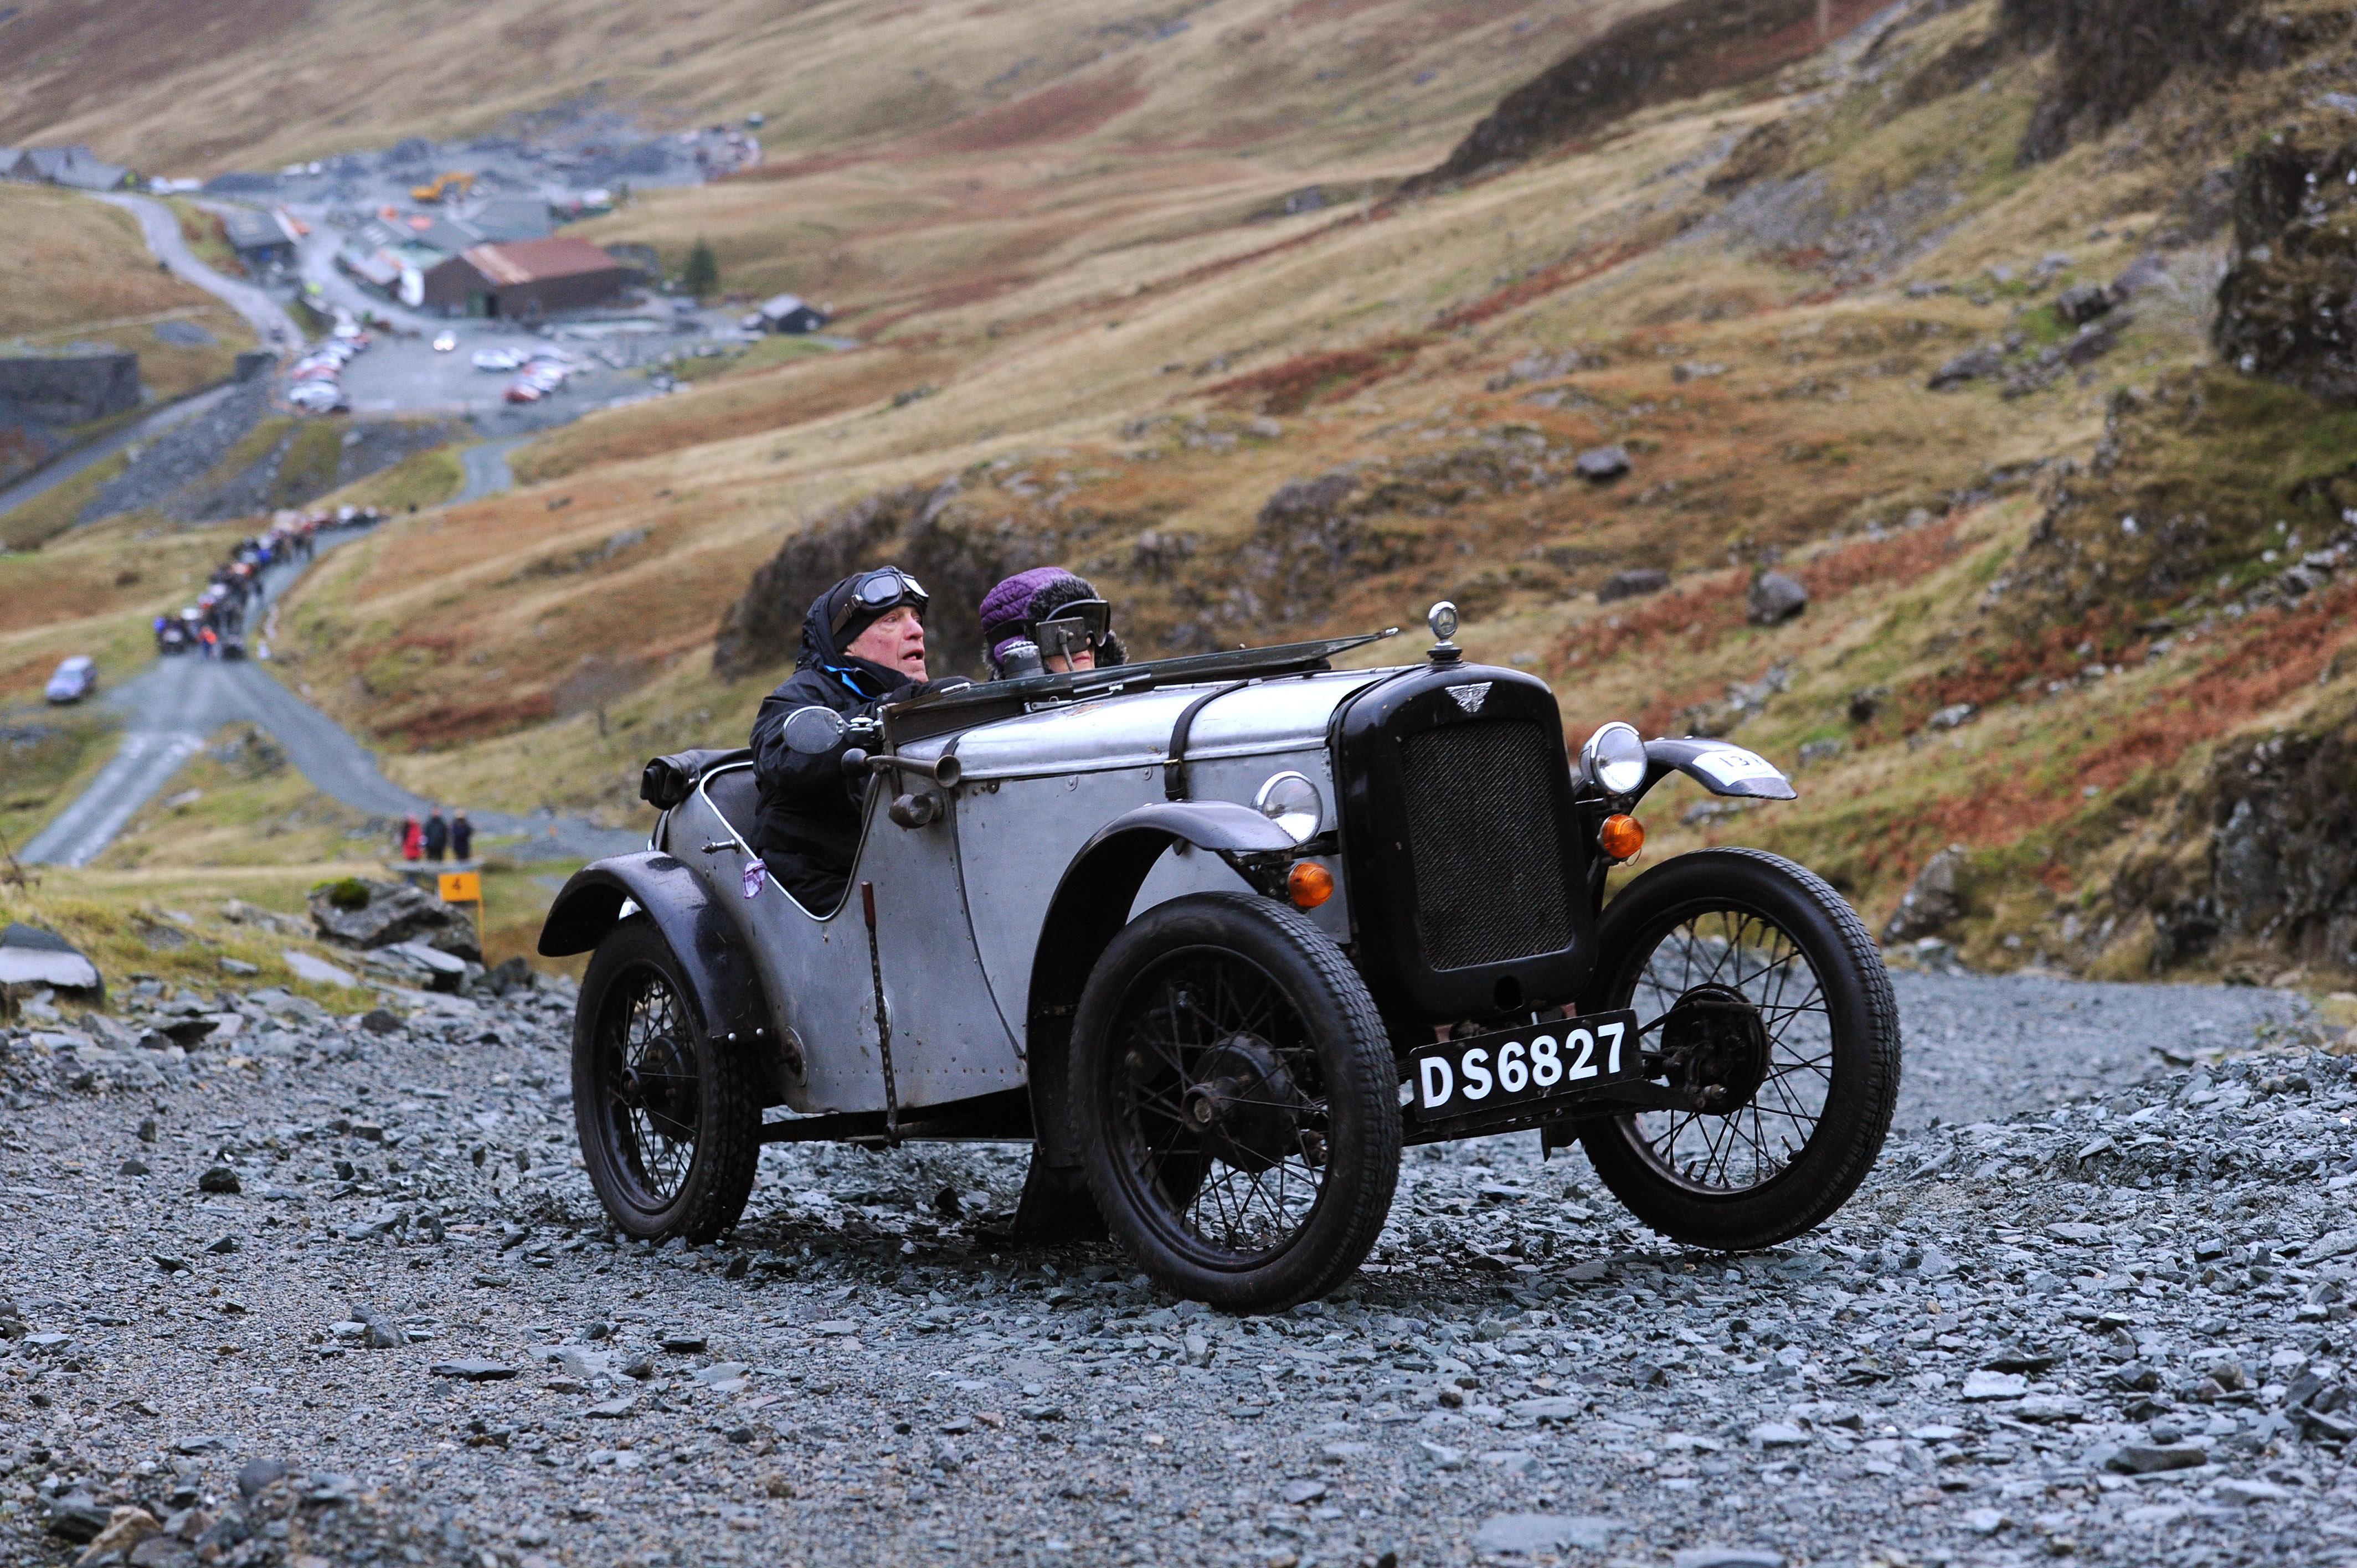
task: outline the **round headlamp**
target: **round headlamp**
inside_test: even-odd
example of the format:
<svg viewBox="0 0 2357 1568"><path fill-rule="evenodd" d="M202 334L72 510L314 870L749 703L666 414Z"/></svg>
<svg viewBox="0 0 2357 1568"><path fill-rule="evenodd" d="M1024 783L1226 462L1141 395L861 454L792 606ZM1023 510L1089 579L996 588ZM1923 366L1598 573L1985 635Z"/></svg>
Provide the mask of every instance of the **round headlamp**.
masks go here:
<svg viewBox="0 0 2357 1568"><path fill-rule="evenodd" d="M1321 798L1315 784L1300 773L1288 771L1272 776L1261 787L1255 797L1254 807L1284 830L1297 843L1305 843L1318 832L1324 816Z"/></svg>
<svg viewBox="0 0 2357 1568"><path fill-rule="evenodd" d="M1631 795L1642 786L1649 766L1643 744L1633 725L1617 720L1600 726L1587 741L1581 754L1582 776L1607 794L1618 796Z"/></svg>

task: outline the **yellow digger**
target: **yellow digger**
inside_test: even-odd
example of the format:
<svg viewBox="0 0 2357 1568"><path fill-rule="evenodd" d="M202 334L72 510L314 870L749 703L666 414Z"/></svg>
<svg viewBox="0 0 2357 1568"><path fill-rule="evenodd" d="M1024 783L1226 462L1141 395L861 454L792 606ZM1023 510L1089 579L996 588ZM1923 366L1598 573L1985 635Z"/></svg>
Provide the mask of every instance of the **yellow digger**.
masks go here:
<svg viewBox="0 0 2357 1568"><path fill-rule="evenodd" d="M413 199L421 203L435 202L463 198L470 192L477 177L473 173L450 170L431 182L411 188Z"/></svg>

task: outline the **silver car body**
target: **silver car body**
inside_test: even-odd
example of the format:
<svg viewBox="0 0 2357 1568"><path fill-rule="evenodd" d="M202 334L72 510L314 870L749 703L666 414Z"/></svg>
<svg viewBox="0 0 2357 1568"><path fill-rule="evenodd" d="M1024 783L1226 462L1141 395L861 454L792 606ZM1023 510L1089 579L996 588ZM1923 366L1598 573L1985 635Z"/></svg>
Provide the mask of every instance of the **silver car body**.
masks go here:
<svg viewBox="0 0 2357 1568"><path fill-rule="evenodd" d="M898 1104L913 1109L1021 1087L1027 1082L1027 1001L1044 918L1067 869L1100 830L1132 810L1164 800L1168 749L1180 713L1217 686L1190 685L1061 704L901 748L900 756L929 763L953 746L963 774L941 821L907 830L887 819L885 791L873 789L850 894L835 911L807 911L771 876L746 898L746 867L759 862L742 834L753 789L749 761L713 769L659 827L654 845L684 862L732 912L761 972L775 1031L798 1043L806 1068L776 1086L795 1112L880 1111L888 1103L862 885L872 888ZM1185 752L1189 799L1250 806L1272 774L1297 771L1316 783L1330 825L1335 804L1325 729L1338 703L1390 671L1356 671L1285 678L1226 693L1198 711ZM1132 913L1193 891L1250 887L1220 856L1178 845L1162 856L1139 892ZM1348 896L1339 858L1324 857L1339 890L1311 918L1347 941Z"/></svg>
<svg viewBox="0 0 2357 1568"><path fill-rule="evenodd" d="M1095 843L1157 810L1248 812L1272 776L1297 772L1317 787L1325 830L1340 822L1333 746L1338 712L1356 695L1412 668L1297 673L1244 684L1189 683L1058 703L898 747L897 757L922 767L952 753L962 772L936 821L904 828L888 816L889 789L871 788L855 874L840 908L806 910L765 870L748 840L758 793L749 759L712 766L659 823L649 848L685 866L751 959L767 1019L770 1102L798 1113L915 1112L1028 1085L1035 969L1049 953L1051 907ZM1717 793L1790 796L1790 786L1770 764L1725 742L1684 740L1649 746L1659 771L1681 770ZM1227 859L1177 839L1153 863L1126 914L1196 891L1253 889ZM1335 878L1336 893L1309 917L1341 944L1353 940L1351 893L1341 854L1316 854ZM1170 751L1185 717L1183 789L1172 789ZM1462 665L1468 683L1519 676ZM1254 813L1251 824L1266 833L1275 826Z"/></svg>

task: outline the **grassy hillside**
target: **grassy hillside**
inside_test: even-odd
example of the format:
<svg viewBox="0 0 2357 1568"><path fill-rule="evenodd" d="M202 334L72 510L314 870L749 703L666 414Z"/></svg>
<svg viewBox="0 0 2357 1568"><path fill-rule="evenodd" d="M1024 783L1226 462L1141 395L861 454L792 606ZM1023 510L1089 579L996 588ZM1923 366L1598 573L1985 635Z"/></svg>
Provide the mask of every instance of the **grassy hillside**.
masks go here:
<svg viewBox="0 0 2357 1568"><path fill-rule="evenodd" d="M1182 0L1125 11L1073 0L985 6L943 0L884 6L834 0L787 7L729 0L658 16L627 0L576 0L527 12L443 0L347 0L331 7L296 0L249 0L193 26L172 0L127 0L95 8L61 0L26 0L0 27L0 143L81 140L152 173L202 173L231 166L265 167L425 133L440 138L547 123L578 108L611 106L683 124L765 111L773 160L881 148L1017 152L1099 131L1168 148L1329 150L1454 134L1542 59L1643 5L1621 0L1538 6L1482 0L1439 9L1390 0L1347 5L1249 0L1211 9Z"/></svg>
<svg viewBox="0 0 2357 1568"><path fill-rule="evenodd" d="M157 268L132 216L77 193L40 187L0 182L0 274L9 284L0 294L0 353L18 338L37 349L55 349L73 341L103 342L139 354L143 385L158 397L169 399L227 377L238 350L254 347L253 334L242 318L205 293ZM156 335L157 323L191 322L217 339L213 344L178 345Z"/></svg>
<svg viewBox="0 0 2357 1568"><path fill-rule="evenodd" d="M1146 654L1409 621L1441 596L1466 607L1469 649L1554 681L1575 738L1607 718L1738 737L1796 771L1800 802L1737 812L1676 785L1648 806L1654 856L1712 842L1761 843L1819 865L1881 926L1927 865L1943 864L1898 929L1960 943L1976 963L2344 979L2357 931L2342 883L2268 900L2271 883L2330 860L2357 685L2356 589L2314 558L2346 532L2350 413L2217 363L2207 339L2236 154L2316 111L2315 86L2357 63L2345 15L2307 3L2227 16L2217 38L2103 80L2028 0L1897 11L1835 38L1688 59L1670 28L1657 61L1606 6L1518 44L1504 9L1439 24L1382 5L1222 16L1085 61L1048 49L1006 108L890 86L863 60L826 85L837 117L759 176L648 198L598 226L608 238L715 243L727 286L831 297L865 347L720 371L669 399L596 414L517 454L518 492L399 521L323 566L289 607L288 667L414 787L517 809L568 805L632 822L638 762L674 745L734 741L778 671L798 603L738 608L726 674L714 667L714 633L763 562L792 584L839 558L907 560L936 590L948 662L970 660L958 615L1002 570L1060 560L1096 578ZM1561 83L1631 62L1702 94L1632 93L1620 118L1546 118ZM1747 618L1747 589L1771 569L1808 589L1806 612L1774 627ZM1387 117L1426 69L1470 86L1448 118ZM823 7L802 18L813 59L848 61L855 22ZM1011 49L1065 13L1038 5L974 36ZM1665 591L1605 599L1598 592L1638 567L1669 573ZM1574 459L1608 445L1628 453L1626 475L1591 483ZM1566 52L1507 128L1490 108ZM1344 199L1286 214L1283 198L1311 184Z"/></svg>

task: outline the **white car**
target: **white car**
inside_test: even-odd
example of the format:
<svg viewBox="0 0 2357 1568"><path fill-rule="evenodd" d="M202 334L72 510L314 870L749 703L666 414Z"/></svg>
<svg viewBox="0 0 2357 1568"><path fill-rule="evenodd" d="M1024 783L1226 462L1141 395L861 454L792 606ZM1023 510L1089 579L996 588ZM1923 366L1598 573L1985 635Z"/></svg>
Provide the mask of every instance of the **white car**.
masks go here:
<svg viewBox="0 0 2357 1568"><path fill-rule="evenodd" d="M340 387L331 381L319 381L302 383L290 390L287 400L296 406L315 413L349 412L350 405Z"/></svg>
<svg viewBox="0 0 2357 1568"><path fill-rule="evenodd" d="M455 350L457 341L455 333L446 331L434 338L432 344L433 349L437 352L449 352Z"/></svg>
<svg viewBox="0 0 2357 1568"><path fill-rule="evenodd" d="M479 371L493 372L504 372L515 370L523 362L522 357L511 349L486 349L475 352L471 358L472 365Z"/></svg>

